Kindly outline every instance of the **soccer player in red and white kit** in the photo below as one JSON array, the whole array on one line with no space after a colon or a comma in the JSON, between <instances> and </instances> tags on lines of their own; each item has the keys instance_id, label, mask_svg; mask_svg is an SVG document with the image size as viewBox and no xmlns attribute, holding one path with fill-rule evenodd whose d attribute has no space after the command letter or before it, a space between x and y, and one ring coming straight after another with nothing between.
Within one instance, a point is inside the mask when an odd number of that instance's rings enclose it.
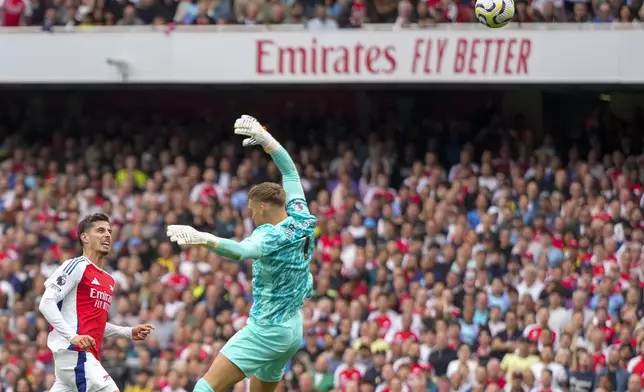
<instances>
[{"instance_id":1,"label":"soccer player in red and white kit","mask_svg":"<svg viewBox=\"0 0 644 392\"><path fill-rule=\"evenodd\" d=\"M123 337L135 340L144 340L153 329L151 325L140 325L133 328L113 325L107 322L112 299L115 281L103 268L112 245L112 232L108 216L102 214L94 214L84 218L78 225L78 237L83 249L82 256L65 261L45 283L46 289L39 306L40 311L52 327L48 339L48 346L54 355L55 369L55 383L49 392L118 392L118 388L99 362L103 337Z\"/></svg>"}]
</instances>

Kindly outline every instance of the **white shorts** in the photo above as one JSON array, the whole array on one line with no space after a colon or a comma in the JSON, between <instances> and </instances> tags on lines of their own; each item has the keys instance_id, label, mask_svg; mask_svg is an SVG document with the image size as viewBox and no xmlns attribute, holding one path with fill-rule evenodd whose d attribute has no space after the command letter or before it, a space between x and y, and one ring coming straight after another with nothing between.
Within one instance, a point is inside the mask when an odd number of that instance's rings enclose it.
<instances>
[{"instance_id":1,"label":"white shorts","mask_svg":"<svg viewBox=\"0 0 644 392\"><path fill-rule=\"evenodd\" d=\"M64 351L60 351L54 354L55 378L55 383L49 392L111 392L118 391L118 388L110 376L102 366L100 362L90 353L84 352Z\"/></svg>"}]
</instances>

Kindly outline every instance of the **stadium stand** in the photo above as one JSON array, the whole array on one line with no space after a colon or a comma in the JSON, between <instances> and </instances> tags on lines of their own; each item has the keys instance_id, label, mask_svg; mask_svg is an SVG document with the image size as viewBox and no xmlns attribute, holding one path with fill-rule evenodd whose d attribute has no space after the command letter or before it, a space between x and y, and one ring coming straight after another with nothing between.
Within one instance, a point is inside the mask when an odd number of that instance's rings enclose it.
<instances>
[{"instance_id":1,"label":"stadium stand","mask_svg":"<svg viewBox=\"0 0 644 392\"><path fill-rule=\"evenodd\" d=\"M365 117L350 95L328 90L275 92L177 92L166 97L154 92L0 92L0 133L2 137L0 183L0 390L8 392L46 392L53 383L53 358L46 345L47 325L36 309L44 282L61 261L78 254L75 228L80 216L101 211L112 216L116 240L110 266L118 284L112 303L112 322L123 326L149 322L157 328L146 342L106 340L102 362L122 392L189 392L228 337L244 326L250 304L250 262L233 262L199 249L181 250L166 240L164 226L184 223L223 237L241 239L253 229L245 210L248 186L263 180L280 181L275 167L257 150L242 150L230 127L237 114L248 111L263 119L296 159L312 212L319 218L314 263L315 295L304 307L306 337L279 390L304 392L355 391L401 392L452 391L641 391L644 371L644 315L642 295L644 271L643 112L617 118L606 101L590 99L587 107L555 111L557 102L552 99L556 123L543 118L546 133L534 128L524 115L504 112L496 99L500 93L437 92L376 92L370 93L371 109Z\"/></svg>"},{"instance_id":2,"label":"stadium stand","mask_svg":"<svg viewBox=\"0 0 644 392\"><path fill-rule=\"evenodd\" d=\"M91 28L95 26L186 25L225 25L232 24L255 25L281 25L304 26L315 31L359 27L366 23L390 23L402 28L414 25L429 27L437 23L475 23L474 2L469 0L426 1L392 0L367 1L363 0L327 0L320 2L305 0L294 0L261 2L256 0L141 0L133 1L101 0L1 0L0 5L3 25L7 27L29 26L41 26L47 31L56 26ZM644 18L644 8L641 1L596 1L538 0L529 2L521 0L517 2L515 21L523 23L539 22L546 23L570 22L575 23L637 23Z\"/></svg>"}]
</instances>

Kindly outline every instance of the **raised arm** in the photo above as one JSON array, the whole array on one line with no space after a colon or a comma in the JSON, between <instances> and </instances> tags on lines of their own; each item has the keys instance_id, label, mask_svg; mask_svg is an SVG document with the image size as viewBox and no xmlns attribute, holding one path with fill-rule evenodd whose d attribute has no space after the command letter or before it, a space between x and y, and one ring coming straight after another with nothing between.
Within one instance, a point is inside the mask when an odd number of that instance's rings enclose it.
<instances>
[{"instance_id":1,"label":"raised arm","mask_svg":"<svg viewBox=\"0 0 644 392\"><path fill-rule=\"evenodd\" d=\"M297 199L305 200L305 196L297 169L292 159L284 147L278 144L276 148L271 151L266 151L269 153L282 175L283 186L286 194L286 201L287 205L291 201Z\"/></svg>"},{"instance_id":2,"label":"raised arm","mask_svg":"<svg viewBox=\"0 0 644 392\"><path fill-rule=\"evenodd\" d=\"M305 200L304 190L301 185L300 178L295 165L288 153L270 133L266 131L256 119L250 116L242 115L235 123L234 127L236 134L247 136L243 142L243 146L261 145L265 152L269 153L282 175L284 188L286 193L286 200L287 204L291 201L297 199Z\"/></svg>"}]
</instances>

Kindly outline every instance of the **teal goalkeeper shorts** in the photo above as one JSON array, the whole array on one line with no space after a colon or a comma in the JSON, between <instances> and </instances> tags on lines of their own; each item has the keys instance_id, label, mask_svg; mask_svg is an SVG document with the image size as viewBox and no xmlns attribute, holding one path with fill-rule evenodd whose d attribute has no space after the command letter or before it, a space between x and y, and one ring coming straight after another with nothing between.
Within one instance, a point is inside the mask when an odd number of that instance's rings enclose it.
<instances>
[{"instance_id":1,"label":"teal goalkeeper shorts","mask_svg":"<svg viewBox=\"0 0 644 392\"><path fill-rule=\"evenodd\" d=\"M299 312L295 316L282 324L265 326L250 324L238 332L225 344L220 353L234 364L249 378L254 375L260 380L266 382L279 382L282 378L287 364L301 346L303 339L303 327L302 318Z\"/></svg>"}]
</instances>

